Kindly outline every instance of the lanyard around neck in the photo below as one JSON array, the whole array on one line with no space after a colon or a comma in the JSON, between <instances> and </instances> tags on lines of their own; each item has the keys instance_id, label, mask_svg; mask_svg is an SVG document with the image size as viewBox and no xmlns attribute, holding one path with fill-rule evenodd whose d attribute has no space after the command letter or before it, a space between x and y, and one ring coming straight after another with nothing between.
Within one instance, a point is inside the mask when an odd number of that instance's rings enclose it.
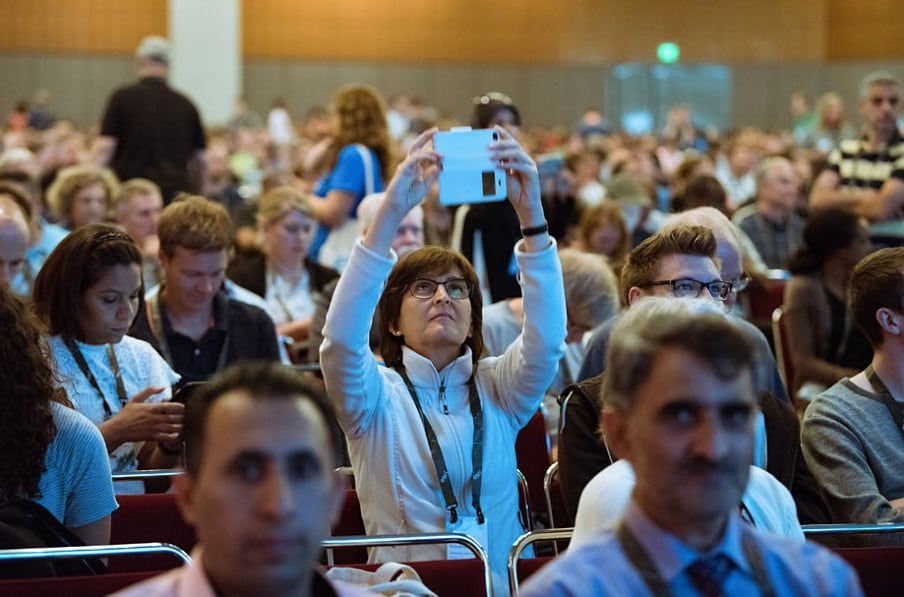
<instances>
[{"instance_id":1,"label":"lanyard around neck","mask_svg":"<svg viewBox=\"0 0 904 597\"><path fill-rule=\"evenodd\" d=\"M64 337L63 340L67 348L73 356L82 374L97 393L102 405L104 413L104 420L109 419L113 413L100 386L77 344L72 338ZM117 394L121 406L125 406L128 402L129 398L124 387L121 372L112 344L107 344L107 353L114 376Z\"/></svg>"},{"instance_id":2,"label":"lanyard around neck","mask_svg":"<svg viewBox=\"0 0 904 597\"><path fill-rule=\"evenodd\" d=\"M446 462L437 438L432 426L424 412L416 391L403 367L398 370L404 382L419 414L425 432L437 475L444 497L446 510L450 513L450 523L456 523L458 519L458 503L450 480ZM478 524L484 524L484 517L480 504L480 498L482 479L483 444L483 420L481 404L477 391L473 373L468 382L470 407L473 423L472 468L471 482L472 494L472 504L476 512Z\"/></svg>"},{"instance_id":3,"label":"lanyard around neck","mask_svg":"<svg viewBox=\"0 0 904 597\"><path fill-rule=\"evenodd\" d=\"M895 400L887 386L881 379L870 364L866 367L865 374L867 379L875 391L882 400L892 417L897 428L904 434L904 404Z\"/></svg>"},{"instance_id":4,"label":"lanyard around neck","mask_svg":"<svg viewBox=\"0 0 904 597\"><path fill-rule=\"evenodd\" d=\"M667 582L661 575L649 554L623 520L618 526L616 535L627 558L635 570L655 597L672 597L673 593ZM742 535L741 540L742 550L751 570L752 579L759 588L763 597L775 597L776 595L769 579L761 553L753 544L753 540L746 535Z\"/></svg>"},{"instance_id":5,"label":"lanyard around neck","mask_svg":"<svg viewBox=\"0 0 904 597\"><path fill-rule=\"evenodd\" d=\"M146 306L149 326L151 333L157 341L165 360L169 363L171 367L175 368L175 364L170 350L163 324L158 294L146 301ZM221 344L216 367L214 372L223 370L226 365L227 349L229 336L227 327L226 333ZM228 325L228 317L225 325Z\"/></svg>"}]
</instances>

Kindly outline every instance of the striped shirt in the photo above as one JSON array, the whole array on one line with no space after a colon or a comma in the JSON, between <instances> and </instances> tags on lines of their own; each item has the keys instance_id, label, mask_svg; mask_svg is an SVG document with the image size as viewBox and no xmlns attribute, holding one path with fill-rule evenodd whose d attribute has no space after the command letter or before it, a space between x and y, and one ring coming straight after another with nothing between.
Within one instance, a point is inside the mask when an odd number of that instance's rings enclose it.
<instances>
[{"instance_id":1,"label":"striped shirt","mask_svg":"<svg viewBox=\"0 0 904 597\"><path fill-rule=\"evenodd\" d=\"M888 179L894 177L904 182L904 138L897 131L884 150L878 151L869 148L865 138L843 140L829 155L827 168L840 176L840 189L853 189L857 188L879 190Z\"/></svg>"}]
</instances>

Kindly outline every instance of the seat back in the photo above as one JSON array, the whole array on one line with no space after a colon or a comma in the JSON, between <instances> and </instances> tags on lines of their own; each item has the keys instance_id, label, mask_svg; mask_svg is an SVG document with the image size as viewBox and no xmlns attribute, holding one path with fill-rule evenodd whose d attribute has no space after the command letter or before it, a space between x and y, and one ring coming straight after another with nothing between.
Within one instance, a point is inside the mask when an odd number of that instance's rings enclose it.
<instances>
[{"instance_id":1,"label":"seat back","mask_svg":"<svg viewBox=\"0 0 904 597\"><path fill-rule=\"evenodd\" d=\"M430 589L440 597L458 597L463 595L479 597L487 594L483 578L483 566L479 559L460 559L456 560L428 560L403 563L415 569L424 585ZM350 567L371 571L378 569L382 564L352 564Z\"/></svg>"},{"instance_id":2,"label":"seat back","mask_svg":"<svg viewBox=\"0 0 904 597\"><path fill-rule=\"evenodd\" d=\"M331 529L331 536L336 537L359 536L366 534L360 507L360 503L355 489L345 489L343 502L338 519ZM368 562L368 556L366 548L360 547L359 548L338 550L332 557L331 564L359 564Z\"/></svg>"},{"instance_id":3,"label":"seat back","mask_svg":"<svg viewBox=\"0 0 904 597\"><path fill-rule=\"evenodd\" d=\"M790 396L794 380L794 367L792 357L789 348L789 339L787 333L787 326L783 324L784 315L782 307L777 307L773 310L771 319L776 358L778 368L781 377Z\"/></svg>"},{"instance_id":4,"label":"seat back","mask_svg":"<svg viewBox=\"0 0 904 597\"><path fill-rule=\"evenodd\" d=\"M136 572L114 572L92 576L75 576L48 578L33 578L0 580L0 595L30 596L63 595L67 597L95 597L108 594L182 564L190 564L191 560L187 553L175 546L162 543L134 543L123 545L86 546L0 550L0 562L17 562L90 557L107 558L113 571L117 560L146 557L156 559L165 556L166 564L162 567Z\"/></svg>"},{"instance_id":5,"label":"seat back","mask_svg":"<svg viewBox=\"0 0 904 597\"><path fill-rule=\"evenodd\" d=\"M469 595L491 597L493 593L492 588L492 574L486 550L481 544L468 535L457 533L429 533L427 534L342 537L329 538L323 541L323 547L331 552L338 549L369 547L389 547L446 544L453 543L463 545L473 553L476 558L460 560L446 560L408 563L421 574L420 568L424 568L426 576L422 574L422 578L428 586L441 596ZM474 581L474 578L481 578L481 584L479 589L464 590L464 586ZM463 567L462 562L473 562L467 568ZM478 565L482 574L474 574L479 569L473 565ZM463 575L467 570L471 570L467 578Z\"/></svg>"},{"instance_id":6,"label":"seat back","mask_svg":"<svg viewBox=\"0 0 904 597\"><path fill-rule=\"evenodd\" d=\"M187 552L191 551L197 541L195 530L182 517L175 499L175 494L123 495L116 497L120 507L112 513L110 544L126 544L156 542L168 543L176 546ZM128 572L167 569L166 561L159 556L134 558L130 557L118 558L110 562L111 572Z\"/></svg>"},{"instance_id":7,"label":"seat back","mask_svg":"<svg viewBox=\"0 0 904 597\"><path fill-rule=\"evenodd\" d=\"M110 594L157 575L159 571L147 571L139 572L114 573L92 576L82 576L47 578L35 578L0 580L0 595L4 595L20 597L45 597L49 595L64 595L68 597L97 597Z\"/></svg>"},{"instance_id":8,"label":"seat back","mask_svg":"<svg viewBox=\"0 0 904 597\"><path fill-rule=\"evenodd\" d=\"M538 410L518 435L516 443L517 466L527 480L531 510L535 516L540 515L546 516L546 507L543 497L543 483L546 470L550 464L549 445L545 422L542 412Z\"/></svg>"},{"instance_id":9,"label":"seat back","mask_svg":"<svg viewBox=\"0 0 904 597\"><path fill-rule=\"evenodd\" d=\"M899 543L904 529L904 523L884 523L882 524L837 524L803 525L804 535L811 540L827 540L833 541L843 540L848 536L855 536L856 543L867 545L863 547L832 547L833 551L848 562L858 574L864 593L867 597L881 597L901 594L901 583L898 574L899 567L904 566L904 544L888 545L889 540ZM873 547L872 542L878 544Z\"/></svg>"},{"instance_id":10,"label":"seat back","mask_svg":"<svg viewBox=\"0 0 904 597\"><path fill-rule=\"evenodd\" d=\"M904 567L904 546L881 547L837 548L832 550L844 559L854 568L858 575L865 595L869 597L879 597L900 594L901 590L901 580L897 573L900 568Z\"/></svg>"}]
</instances>

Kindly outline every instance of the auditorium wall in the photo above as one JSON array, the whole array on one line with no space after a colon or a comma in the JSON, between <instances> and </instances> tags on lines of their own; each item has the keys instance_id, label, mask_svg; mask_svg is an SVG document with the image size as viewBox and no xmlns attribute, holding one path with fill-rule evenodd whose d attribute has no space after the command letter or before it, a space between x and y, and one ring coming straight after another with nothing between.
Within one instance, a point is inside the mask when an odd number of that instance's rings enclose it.
<instances>
[{"instance_id":1,"label":"auditorium wall","mask_svg":"<svg viewBox=\"0 0 904 597\"><path fill-rule=\"evenodd\" d=\"M491 4L474 0L388 0L378 3L367 0L245 0L242 4L243 88L254 109L265 113L273 98L285 95L294 114L301 115L309 106L326 104L332 92L344 82L371 82L385 93L414 93L455 117L466 118L472 97L493 88L514 97L529 123L571 123L586 106L603 106L605 81L611 66L623 62L653 62L656 43L667 38L680 44L683 62L719 62L732 68L731 123L773 127L786 125L788 97L795 88L817 94L830 89L841 92L853 117L859 76L881 66L904 78L904 12L889 0L800 0L796 1L688 0L679 3L650 0L497 0ZM0 21L7 25L0 39L0 111L7 112L18 98L27 99L35 89L48 88L59 113L86 127L98 119L108 92L134 78L130 55L140 36L166 31L167 0L3 0L0 4Z\"/></svg>"}]
</instances>

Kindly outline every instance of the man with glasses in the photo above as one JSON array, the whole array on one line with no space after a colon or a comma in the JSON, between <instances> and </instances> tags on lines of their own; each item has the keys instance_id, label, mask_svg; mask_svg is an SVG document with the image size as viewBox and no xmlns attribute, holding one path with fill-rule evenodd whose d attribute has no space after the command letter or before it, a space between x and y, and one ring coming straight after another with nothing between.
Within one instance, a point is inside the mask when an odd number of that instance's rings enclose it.
<instances>
[{"instance_id":1,"label":"man with glasses","mask_svg":"<svg viewBox=\"0 0 904 597\"><path fill-rule=\"evenodd\" d=\"M687 298L708 297L730 308L737 301L737 290L732 279L743 289L748 279L742 270L739 244L728 219L714 217L712 208L698 208L671 218L660 232L639 244L631 253L621 275L621 300L626 308L644 296ZM583 381L567 389L560 398L559 470L567 510L574 516L581 492L592 477L612 462L598 433L600 407L598 398L606 364L605 357L611 331L619 319L617 315L596 328L592 334L580 376ZM754 379L757 395L764 396L763 408L766 419L766 447L760 450L759 464L768 463L768 469L787 487L802 485L794 490L804 521L823 520L824 514L808 471L801 470L795 417L767 340L755 326L740 318L736 318L737 325L755 348ZM685 224L689 221L706 222L706 226Z\"/></svg>"}]
</instances>

